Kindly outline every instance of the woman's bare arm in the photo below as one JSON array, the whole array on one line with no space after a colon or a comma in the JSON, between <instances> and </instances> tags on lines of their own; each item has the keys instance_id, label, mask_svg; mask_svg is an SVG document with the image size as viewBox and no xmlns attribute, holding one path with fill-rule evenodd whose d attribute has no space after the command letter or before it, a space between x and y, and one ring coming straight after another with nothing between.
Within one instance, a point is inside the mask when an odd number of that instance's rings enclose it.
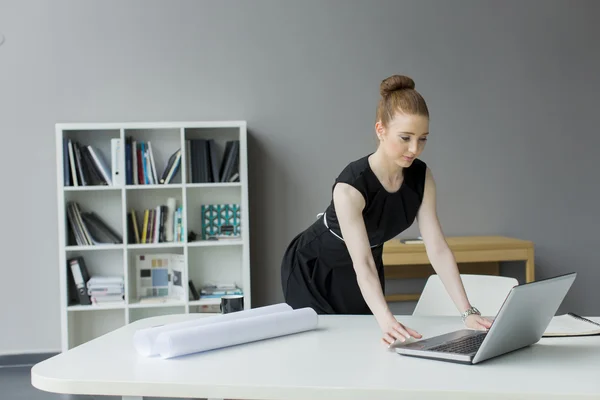
<instances>
[{"instance_id":1,"label":"woman's bare arm","mask_svg":"<svg viewBox=\"0 0 600 400\"><path fill-rule=\"evenodd\" d=\"M385 299L372 255L368 238L362 215L362 211L365 205L364 199L361 193L353 187L344 183L337 183L333 192L333 199L342 235L346 244L356 272L358 284L362 294L368 306L373 313L384 334L383 340L389 345L397 339L402 341L410 336L421 337L418 333L399 324L391 312Z\"/></svg>"},{"instance_id":2,"label":"woman's bare arm","mask_svg":"<svg viewBox=\"0 0 600 400\"><path fill-rule=\"evenodd\" d=\"M425 244L427 254L432 266L440 278L444 286L460 314L471 307L471 305L465 291L454 256L446 241L439 222L436 209L436 186L429 167L427 170L423 201L417 216L421 235ZM475 316L469 319L470 326L476 328L482 327L487 328L492 325L490 322Z\"/></svg>"}]
</instances>

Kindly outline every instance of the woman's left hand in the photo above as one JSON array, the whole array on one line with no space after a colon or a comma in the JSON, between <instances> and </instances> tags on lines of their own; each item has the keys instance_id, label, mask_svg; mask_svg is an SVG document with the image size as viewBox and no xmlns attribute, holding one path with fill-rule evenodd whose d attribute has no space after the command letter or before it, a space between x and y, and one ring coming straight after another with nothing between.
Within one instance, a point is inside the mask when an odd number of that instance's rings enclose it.
<instances>
[{"instance_id":1,"label":"woman's left hand","mask_svg":"<svg viewBox=\"0 0 600 400\"><path fill-rule=\"evenodd\" d=\"M479 315L475 314L471 314L466 318L464 322L466 326L471 329L480 330L486 330L490 328L492 324L492 321Z\"/></svg>"}]
</instances>

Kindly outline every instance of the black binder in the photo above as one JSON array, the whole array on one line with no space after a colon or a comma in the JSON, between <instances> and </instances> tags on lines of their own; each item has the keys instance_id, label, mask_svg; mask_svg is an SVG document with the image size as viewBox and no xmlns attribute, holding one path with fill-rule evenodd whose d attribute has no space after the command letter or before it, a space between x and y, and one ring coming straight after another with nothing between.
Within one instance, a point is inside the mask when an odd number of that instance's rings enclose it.
<instances>
[{"instance_id":1,"label":"black binder","mask_svg":"<svg viewBox=\"0 0 600 400\"><path fill-rule=\"evenodd\" d=\"M84 258L80 256L78 257L72 258L67 261L69 272L72 276L76 291L79 304L86 305L91 305L91 299L88 293L87 287L87 283L90 277L85 264Z\"/></svg>"}]
</instances>

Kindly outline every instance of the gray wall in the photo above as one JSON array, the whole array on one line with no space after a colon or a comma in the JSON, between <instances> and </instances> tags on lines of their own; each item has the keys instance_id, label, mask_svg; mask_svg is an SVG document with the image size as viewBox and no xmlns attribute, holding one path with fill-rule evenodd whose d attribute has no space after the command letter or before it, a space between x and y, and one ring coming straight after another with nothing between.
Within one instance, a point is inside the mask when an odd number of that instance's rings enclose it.
<instances>
[{"instance_id":1,"label":"gray wall","mask_svg":"<svg viewBox=\"0 0 600 400\"><path fill-rule=\"evenodd\" d=\"M0 31L7 39L0 49L0 130L5 141L0 162L4 174L2 204L3 215L1 318L0 353L58 350L60 329L57 268L56 166L53 127L56 122L246 119L250 128L251 228L254 306L282 301L278 262L289 240L327 206L334 177L346 163L375 149L373 126L380 79L396 72L412 76L431 107L431 136L422 158L430 165L438 182L439 213L446 235L506 235L535 241L538 279L576 270L580 275L562 308L589 315L600 315L597 200L600 193L595 158L600 147L597 106L600 28L594 19L600 11L600 3L592 1L452 1L223 1L0 1ZM522 263L507 267L510 273L521 274ZM414 226L406 234L419 233Z\"/></svg>"}]
</instances>

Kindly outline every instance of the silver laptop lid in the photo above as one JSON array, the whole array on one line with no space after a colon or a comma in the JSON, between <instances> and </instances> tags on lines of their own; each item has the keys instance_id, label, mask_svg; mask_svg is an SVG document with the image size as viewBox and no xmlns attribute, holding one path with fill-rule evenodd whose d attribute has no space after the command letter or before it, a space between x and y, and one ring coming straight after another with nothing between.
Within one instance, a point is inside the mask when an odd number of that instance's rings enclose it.
<instances>
[{"instance_id":1,"label":"silver laptop lid","mask_svg":"<svg viewBox=\"0 0 600 400\"><path fill-rule=\"evenodd\" d=\"M484 341L472 361L476 363L538 342L555 314L576 277L576 273L569 274L516 286L511 290L488 332Z\"/></svg>"}]
</instances>

